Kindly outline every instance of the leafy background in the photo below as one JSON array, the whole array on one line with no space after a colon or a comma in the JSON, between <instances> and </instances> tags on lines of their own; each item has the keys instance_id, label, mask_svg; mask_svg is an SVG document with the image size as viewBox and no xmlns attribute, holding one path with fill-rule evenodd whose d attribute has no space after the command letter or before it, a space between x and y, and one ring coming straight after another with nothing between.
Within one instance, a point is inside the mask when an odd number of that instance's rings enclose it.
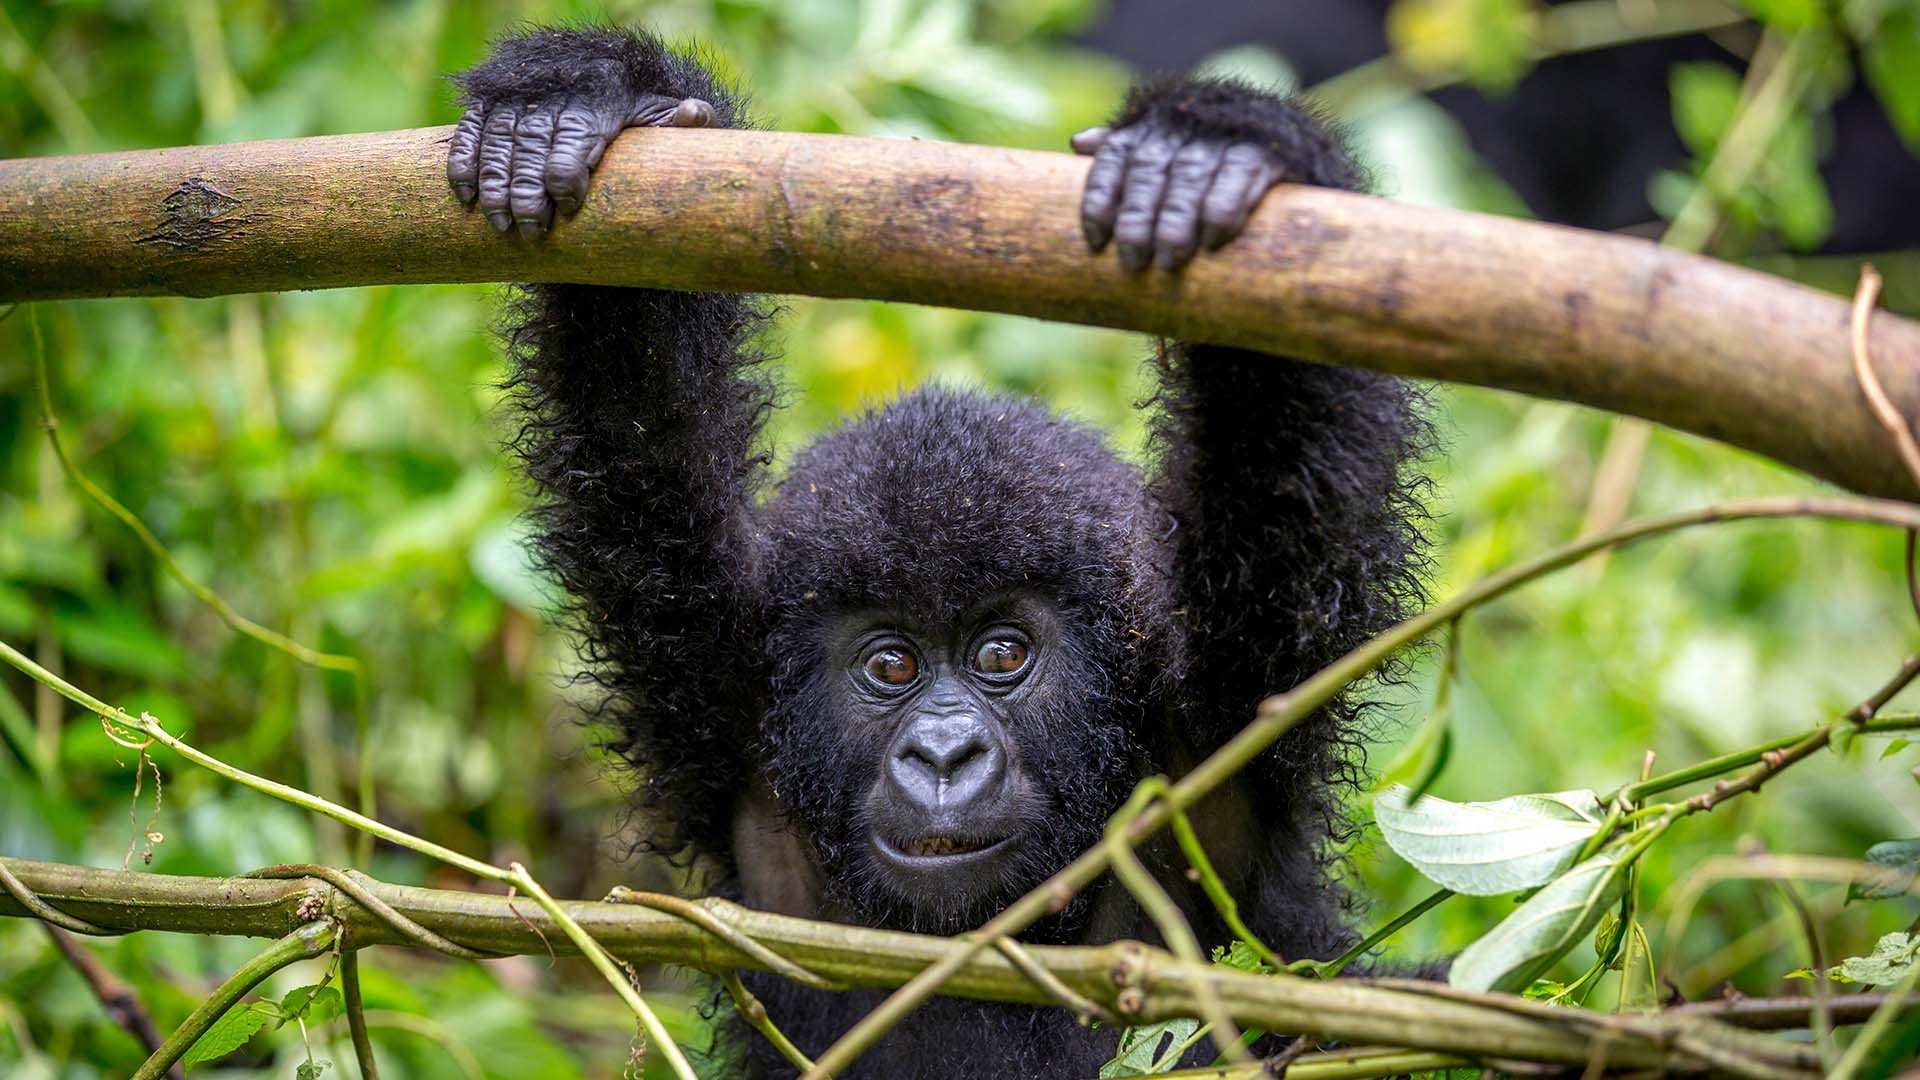
<instances>
[{"instance_id":1,"label":"leafy background","mask_svg":"<svg viewBox=\"0 0 1920 1080\"><path fill-rule=\"evenodd\" d=\"M357 768L351 687L238 637L163 575L127 531L83 502L49 453L38 420L31 356L42 338L64 433L86 470L145 520L191 572L254 618L312 644L365 657L373 670L372 747L384 819L497 862L522 857L556 894L596 895L615 883L667 886L660 869L625 859L619 798L556 681L572 660L520 555L519 490L498 449L500 360L487 334L494 289L410 286L204 300L89 301L14 311L0 326L0 634L110 701L151 712L228 762L334 794ZM477 60L489 35L518 21L611 16L705 39L779 127L1051 147L1103 116L1125 87L1125 71L1068 40L1100 12L1094 0L674 0L648 4L209 0L0 2L0 155L17 156L373 130L452 121L444 72ZM1451 760L1434 791L1460 800L1615 784L1635 777L1649 749L1667 769L1817 723L1877 686L1916 639L1900 576L1900 537L1863 527L1770 523L1692 532L1538 584L1466 624ZM933 378L1029 392L1111 431L1118 446L1138 450L1141 341L1126 334L945 310L794 299L783 334L789 405L772 431L777 453L902 386ZM631 1019L579 966L525 958L470 965L382 949L367 959L367 995L389 1076L611 1076L626 1063ZM1439 593L1579 532L1611 418L1582 408L1450 386L1439 390L1451 447L1432 470ZM134 807L132 762L88 718L10 674L0 679L0 853L108 866L142 858L153 786ZM1753 798L1684 824L1644 865L1643 901L1654 913L1706 856L1750 848L1856 856L1874 841L1920 833L1914 752L1865 741L1847 757L1825 754ZM25 1077L122 1076L140 1056L35 926L0 920L0 1072ZM342 842L297 811L161 758L165 787L149 864L156 873L223 874L272 863L341 859ZM1819 104L1861 75L1842 61L1770 146L1761 182L1734 205L1734 253L1849 291L1851 267L1789 256L1820 241L1832 211L1813 164L1831 143ZM1655 941L1662 972L1687 994L1782 992L1784 973L1807 964L1790 916L1767 890L1733 883L1710 891L1682 941ZM1359 139L1398 198L1513 213L1518 207L1434 106L1389 96L1349 111ZM1631 503L1637 513L1817 485L1745 453L1658 431ZM1517 0L1404 0L1396 40L1409 53L1438 50L1498 93L1526 65L1509 30L1528 8ZM97 946L169 1029L255 944L149 933ZM1673 72L1679 130L1704 155L1724 129L1739 75L1730 67L1692 65ZM1391 955L1418 959L1461 948L1510 909L1510 900L1457 898L1401 934ZM1843 907L1836 892L1815 890L1830 956L1860 955L1915 914L1904 902ZM1873 72L1920 56L1920 16L1910 2L1849 5ZM1365 832L1354 869L1378 920L1432 888ZM221 1067L243 1075L288 1075L307 1052L290 1027L259 1038ZM699 1000L664 972L648 983L695 1046L703 1039ZM1429 707L1432 658L1383 730L1378 762ZM381 851L368 869L386 880L466 885L419 860ZM1920 82L1874 80L1909 139L1920 134ZM1248 47L1215 58L1220 67L1285 81L1286 58ZM1819 5L1775 0L1750 6L1780 26L1818 17ZM1914 311L1916 289L1896 256L1888 302ZM1692 181L1678 171L1657 180L1669 208ZM314 1029L314 1054L335 1057L330 1028ZM267 989L311 980L295 970Z\"/></svg>"}]
</instances>

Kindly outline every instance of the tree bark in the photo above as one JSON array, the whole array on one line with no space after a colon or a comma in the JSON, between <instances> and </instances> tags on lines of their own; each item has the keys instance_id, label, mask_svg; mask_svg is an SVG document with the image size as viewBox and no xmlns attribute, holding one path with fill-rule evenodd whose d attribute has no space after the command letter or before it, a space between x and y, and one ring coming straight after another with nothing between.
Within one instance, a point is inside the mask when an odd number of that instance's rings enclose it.
<instances>
[{"instance_id":1,"label":"tree bark","mask_svg":"<svg viewBox=\"0 0 1920 1080\"><path fill-rule=\"evenodd\" d=\"M520 280L861 297L1005 312L1236 345L1323 361L1508 389L1629 413L1764 454L1865 494L1920 497L1852 374L1845 301L1755 272L1628 238L1291 186L1270 194L1242 239L1180 273L1123 273L1111 253L1090 257L1080 236L1076 201L1087 163L1068 155L938 143L744 131L634 130L609 150L582 212L539 242L494 234L481 215L458 206L444 182L445 127L383 133L0 162L0 300L238 292L396 283ZM1920 324L1880 311L1871 318L1871 361L1905 417L1920 415Z\"/></svg>"}]
</instances>

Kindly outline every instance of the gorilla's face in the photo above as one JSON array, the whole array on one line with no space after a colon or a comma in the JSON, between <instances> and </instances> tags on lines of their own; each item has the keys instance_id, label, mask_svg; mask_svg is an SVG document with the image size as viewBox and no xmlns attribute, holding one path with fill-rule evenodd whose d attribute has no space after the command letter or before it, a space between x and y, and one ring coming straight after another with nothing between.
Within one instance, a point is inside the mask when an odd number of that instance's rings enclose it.
<instances>
[{"instance_id":1,"label":"gorilla's face","mask_svg":"<svg viewBox=\"0 0 1920 1080\"><path fill-rule=\"evenodd\" d=\"M1118 711L1103 666L1074 635L1058 607L1042 597L1022 596L991 602L935 624L880 610L847 613L828 618L807 708L807 734L774 741L817 751L804 766L813 782L791 780L798 762L774 757L782 797L816 840L831 897L875 923L948 933L979 922L1097 841L1101 827L1135 773L1129 723Z\"/></svg>"}]
</instances>

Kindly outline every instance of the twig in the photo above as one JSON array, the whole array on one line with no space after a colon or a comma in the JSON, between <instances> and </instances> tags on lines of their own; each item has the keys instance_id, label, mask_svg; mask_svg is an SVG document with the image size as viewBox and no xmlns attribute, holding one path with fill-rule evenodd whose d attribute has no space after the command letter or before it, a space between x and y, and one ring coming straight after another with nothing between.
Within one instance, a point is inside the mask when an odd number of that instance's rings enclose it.
<instances>
[{"instance_id":1,"label":"twig","mask_svg":"<svg viewBox=\"0 0 1920 1080\"><path fill-rule=\"evenodd\" d=\"M1095 1021L1112 1025L1125 1025L1125 1020L1108 1008L1074 991L1034 958L1023 945L1014 939L1003 937L995 940L995 948L1026 976L1075 1014L1083 1023Z\"/></svg>"},{"instance_id":2,"label":"twig","mask_svg":"<svg viewBox=\"0 0 1920 1080\"><path fill-rule=\"evenodd\" d=\"M769 970L799 984L822 990L843 990L843 985L800 966L774 952L730 925L706 907L683 898L633 890L623 886L612 889L604 899L609 902L631 904L668 913L692 923L756 960Z\"/></svg>"},{"instance_id":3,"label":"twig","mask_svg":"<svg viewBox=\"0 0 1920 1080\"><path fill-rule=\"evenodd\" d=\"M737 972L730 971L722 974L720 979L743 1019L771 1043L788 1061L804 1071L813 1068L813 1063L770 1019L763 1003L745 987Z\"/></svg>"},{"instance_id":4,"label":"twig","mask_svg":"<svg viewBox=\"0 0 1920 1080\"><path fill-rule=\"evenodd\" d=\"M532 897L563 930L581 952L616 990L639 1019L653 1047L661 1053L679 1080L697 1080L691 1066L661 1021L641 995L636 985L619 968L608 954L539 884L520 862L509 863L514 884Z\"/></svg>"},{"instance_id":5,"label":"twig","mask_svg":"<svg viewBox=\"0 0 1920 1080\"><path fill-rule=\"evenodd\" d=\"M241 998L263 980L292 963L321 955L332 947L336 934L335 923L324 919L309 923L280 938L239 968L196 1008L132 1076L132 1080L159 1080L219 1018L237 1004Z\"/></svg>"},{"instance_id":6,"label":"twig","mask_svg":"<svg viewBox=\"0 0 1920 1080\"><path fill-rule=\"evenodd\" d=\"M367 1025L359 977L358 949L345 948L340 956L343 1004L351 1039L362 1080L379 1080L379 1072Z\"/></svg>"},{"instance_id":7,"label":"twig","mask_svg":"<svg viewBox=\"0 0 1920 1080\"><path fill-rule=\"evenodd\" d=\"M452 941L411 919L375 895L349 872L318 864L281 864L248 872L242 877L272 880L291 880L313 878L324 881L341 891L412 944L460 959L476 960L497 958L499 954L471 948Z\"/></svg>"},{"instance_id":8,"label":"twig","mask_svg":"<svg viewBox=\"0 0 1920 1080\"><path fill-rule=\"evenodd\" d=\"M1888 397L1873 368L1870 356L1870 322L1883 282L1881 275L1869 264L1863 264L1851 311L1850 338L1854 372L1863 394L1875 416L1893 438L1901 459L1910 474L1920 483L1920 444L1916 442L1911 426Z\"/></svg>"},{"instance_id":9,"label":"twig","mask_svg":"<svg viewBox=\"0 0 1920 1080\"><path fill-rule=\"evenodd\" d=\"M1168 949L1195 969L1195 982L1201 1014L1221 1055L1236 1064L1246 1064L1252 1060L1241 1038L1241 1032L1226 1009L1210 977L1208 960L1179 907L1138 859L1127 833L1146 807L1168 796L1169 785L1164 777L1154 775L1139 783L1127 804L1113 816L1106 828L1104 845L1115 877L1129 892L1158 929Z\"/></svg>"},{"instance_id":10,"label":"twig","mask_svg":"<svg viewBox=\"0 0 1920 1080\"><path fill-rule=\"evenodd\" d=\"M1788 878L1771 882L1786 902L1800 928L1802 940L1807 952L1809 968L1814 974L1811 1013L1813 1041L1824 1061L1831 1062L1834 1051L1834 1022L1829 1001L1831 990L1827 984L1825 955L1820 940L1818 926L1804 898L1793 881Z\"/></svg>"},{"instance_id":11,"label":"twig","mask_svg":"<svg viewBox=\"0 0 1920 1080\"><path fill-rule=\"evenodd\" d=\"M1296 970L1304 969L1321 978L1333 978L1353 962L1394 935L1433 908L1456 895L1452 890L1443 888L1435 891L1373 932L1337 958L1323 962L1302 961L1293 965Z\"/></svg>"},{"instance_id":12,"label":"twig","mask_svg":"<svg viewBox=\"0 0 1920 1080\"><path fill-rule=\"evenodd\" d=\"M1606 805L1619 800L1637 803L1651 796L1761 762L1768 753L1790 748L1814 736L1827 725L1823 724L1755 747L1718 756L1685 768L1617 789L1601 800ZM1857 724L1860 733L1898 732L1920 730L1920 714L1907 713L1873 718Z\"/></svg>"},{"instance_id":13,"label":"twig","mask_svg":"<svg viewBox=\"0 0 1920 1080\"><path fill-rule=\"evenodd\" d=\"M108 969L68 931L48 922L42 922L42 927L71 965L87 984L115 1023L130 1034L151 1054L163 1044L151 1017L131 985ZM176 1063L166 1071L170 1080L185 1080L185 1070Z\"/></svg>"}]
</instances>

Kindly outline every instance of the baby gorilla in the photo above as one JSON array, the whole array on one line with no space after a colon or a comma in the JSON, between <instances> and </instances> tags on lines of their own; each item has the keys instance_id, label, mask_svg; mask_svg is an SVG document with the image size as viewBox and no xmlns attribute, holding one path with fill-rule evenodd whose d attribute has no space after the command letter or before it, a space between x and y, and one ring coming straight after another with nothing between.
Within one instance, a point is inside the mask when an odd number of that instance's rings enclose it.
<instances>
[{"instance_id":1,"label":"baby gorilla","mask_svg":"<svg viewBox=\"0 0 1920 1080\"><path fill-rule=\"evenodd\" d=\"M1117 457L1098 434L1025 400L935 388L915 390L813 442L769 493L758 433L774 399L763 365L765 309L744 296L545 284L523 288L506 324L522 427L513 444L537 487L538 558L572 595L571 613L618 752L633 767L653 851L701 861L711 892L792 915L941 933L970 929L1098 840L1104 823L1143 776L1184 772L1246 722L1254 706L1404 616L1419 600L1419 507L1402 469L1427 436L1412 390L1391 378L1210 346L1170 345L1158 360L1149 476ZM641 32L543 29L509 39L460 81L467 109L450 144L449 181L498 228L536 239L584 202L592 167L625 126L741 126L743 103L696 60ZM1074 140L1092 158L1081 211L1087 241L1140 273L1167 273L1234 237L1264 193L1280 179L1354 189L1360 178L1337 138L1299 106L1225 80L1168 79L1138 85L1111 124ZM1360 699L1331 704L1197 809L1196 824L1253 929L1288 957L1330 957L1351 942L1328 848L1343 788L1353 782ZM858 1065L860 1077L1091 1076L1115 1050L1116 1030L1080 1028L1064 1010L937 999L887 1036ZM878 991L827 994L764 975L751 984L802 1050L815 1055L876 1003ZM1030 930L1032 942L1090 943L1156 935L1125 890L1104 881ZM1142 854L1210 945L1231 937L1177 858L1158 841ZM792 1068L756 1044L756 1069L777 1076Z\"/></svg>"}]
</instances>

